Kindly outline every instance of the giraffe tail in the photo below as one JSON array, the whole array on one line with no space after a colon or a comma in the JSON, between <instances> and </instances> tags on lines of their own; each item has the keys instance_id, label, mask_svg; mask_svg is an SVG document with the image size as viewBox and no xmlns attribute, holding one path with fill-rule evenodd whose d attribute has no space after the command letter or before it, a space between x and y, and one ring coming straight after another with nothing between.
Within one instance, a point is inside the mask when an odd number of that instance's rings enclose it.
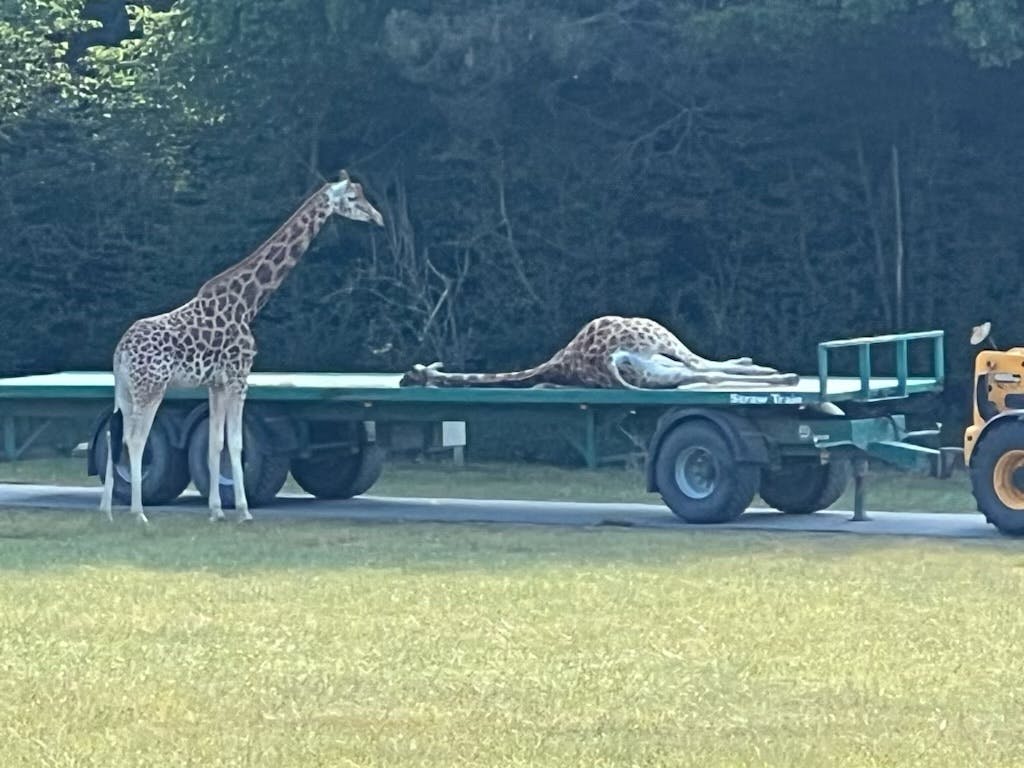
<instances>
[{"instance_id":1,"label":"giraffe tail","mask_svg":"<svg viewBox=\"0 0 1024 768\"><path fill-rule=\"evenodd\" d=\"M119 407L115 407L108 420L108 426L106 432L108 463L116 463L120 460L123 447L123 414Z\"/></svg>"},{"instance_id":2,"label":"giraffe tail","mask_svg":"<svg viewBox=\"0 0 1024 768\"><path fill-rule=\"evenodd\" d=\"M104 431L106 443L106 459L103 477L103 488L100 505L101 511L105 512L108 520L113 522L112 508L114 479L113 474L114 462L119 461L123 443L123 416L119 406L115 403L114 409L107 420L107 425Z\"/></svg>"}]
</instances>

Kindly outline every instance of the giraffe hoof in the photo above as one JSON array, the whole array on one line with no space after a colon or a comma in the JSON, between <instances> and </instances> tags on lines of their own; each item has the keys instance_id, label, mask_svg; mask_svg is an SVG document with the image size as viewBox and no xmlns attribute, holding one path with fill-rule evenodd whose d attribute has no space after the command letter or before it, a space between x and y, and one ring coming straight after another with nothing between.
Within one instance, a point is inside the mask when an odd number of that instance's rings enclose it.
<instances>
[{"instance_id":1,"label":"giraffe hoof","mask_svg":"<svg viewBox=\"0 0 1024 768\"><path fill-rule=\"evenodd\" d=\"M253 518L251 514L247 514L244 516L240 516L237 521L239 525L249 524L253 522Z\"/></svg>"}]
</instances>

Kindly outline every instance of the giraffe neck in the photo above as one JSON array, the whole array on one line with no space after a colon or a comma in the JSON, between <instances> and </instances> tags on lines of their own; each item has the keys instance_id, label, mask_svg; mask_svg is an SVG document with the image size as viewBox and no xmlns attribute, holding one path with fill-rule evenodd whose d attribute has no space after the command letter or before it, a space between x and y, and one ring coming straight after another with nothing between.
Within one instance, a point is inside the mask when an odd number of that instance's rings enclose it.
<instances>
[{"instance_id":1,"label":"giraffe neck","mask_svg":"<svg viewBox=\"0 0 1024 768\"><path fill-rule=\"evenodd\" d=\"M251 322L308 249L329 215L326 197L321 189L306 200L284 224L249 256L207 281L196 294L198 299L214 299L223 304L236 303L242 305L244 318Z\"/></svg>"},{"instance_id":2,"label":"giraffe neck","mask_svg":"<svg viewBox=\"0 0 1024 768\"><path fill-rule=\"evenodd\" d=\"M525 388L543 384L556 384L571 381L570 374L566 369L560 354L534 367L517 371L490 373L452 373L436 370L426 373L415 369L404 375L401 381L402 386L413 384L426 384L439 387L474 387L497 386L513 388Z\"/></svg>"}]
</instances>

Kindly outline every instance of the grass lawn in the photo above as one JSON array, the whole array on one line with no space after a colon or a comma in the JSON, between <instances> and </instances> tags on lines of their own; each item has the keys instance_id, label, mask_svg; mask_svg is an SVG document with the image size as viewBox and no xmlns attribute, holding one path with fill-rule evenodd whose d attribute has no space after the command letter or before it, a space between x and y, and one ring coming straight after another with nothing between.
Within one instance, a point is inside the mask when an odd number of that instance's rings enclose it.
<instances>
[{"instance_id":1,"label":"grass lawn","mask_svg":"<svg viewBox=\"0 0 1024 768\"><path fill-rule=\"evenodd\" d=\"M536 464L498 463L471 464L463 468L441 463L392 462L386 465L383 475L370 491L372 495L403 497L489 498L512 499L660 503L659 496L646 492L642 471L611 467L594 471ZM902 511L975 512L969 481L962 471L945 480L888 471L874 473L870 479L868 508ZM59 458L0 463L0 482L25 482L51 484L95 485L97 480L86 475L84 458ZM852 483L847 492L833 507L852 510ZM290 477L284 491L301 492ZM764 504L758 498L754 505Z\"/></svg>"},{"instance_id":2,"label":"grass lawn","mask_svg":"<svg viewBox=\"0 0 1024 768\"><path fill-rule=\"evenodd\" d=\"M1019 766L1024 634L1024 550L1014 541L959 542L702 531L665 533L617 529L561 530L491 526L385 525L304 522L214 526L190 515L158 516L148 532L123 519L111 526L92 513L0 511L0 739L3 767L269 766L559 766Z\"/></svg>"}]
</instances>

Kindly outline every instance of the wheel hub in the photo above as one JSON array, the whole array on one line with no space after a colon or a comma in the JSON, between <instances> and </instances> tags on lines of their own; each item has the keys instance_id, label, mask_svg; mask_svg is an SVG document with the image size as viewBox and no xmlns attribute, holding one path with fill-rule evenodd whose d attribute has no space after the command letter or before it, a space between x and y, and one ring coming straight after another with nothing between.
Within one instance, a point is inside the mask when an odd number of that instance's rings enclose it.
<instances>
[{"instance_id":1,"label":"wheel hub","mask_svg":"<svg viewBox=\"0 0 1024 768\"><path fill-rule=\"evenodd\" d=\"M694 499L703 499L709 497L714 491L717 486L719 469L717 460L708 450L699 446L691 446L680 452L675 463L675 480L680 490L687 496Z\"/></svg>"},{"instance_id":2,"label":"wheel hub","mask_svg":"<svg viewBox=\"0 0 1024 768\"><path fill-rule=\"evenodd\" d=\"M993 487L998 498L1007 508L1024 511L1024 450L1012 450L1006 452L997 460L993 472Z\"/></svg>"}]
</instances>

